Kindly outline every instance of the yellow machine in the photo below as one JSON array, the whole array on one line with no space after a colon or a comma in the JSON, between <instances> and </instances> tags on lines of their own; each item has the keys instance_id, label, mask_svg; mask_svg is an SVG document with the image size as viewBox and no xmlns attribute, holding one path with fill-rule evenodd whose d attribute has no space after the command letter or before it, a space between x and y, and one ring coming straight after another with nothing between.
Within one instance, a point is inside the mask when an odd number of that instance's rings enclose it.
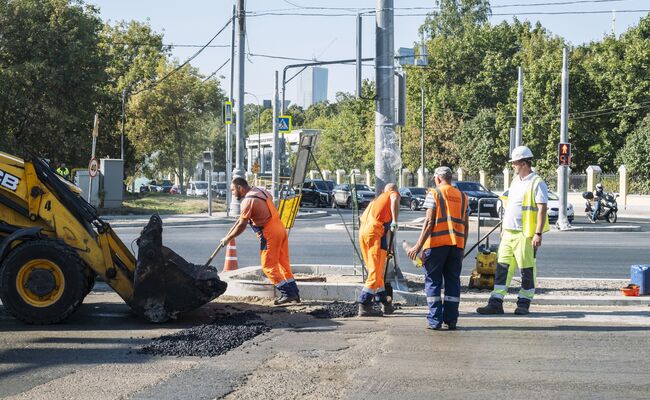
<instances>
[{"instance_id":1,"label":"yellow machine","mask_svg":"<svg viewBox=\"0 0 650 400\"><path fill-rule=\"evenodd\" d=\"M76 310L93 287L97 274L113 288L136 313L153 322L163 322L179 313L197 308L224 293L227 285L219 279L216 268L191 264L162 244L162 222L157 215L153 215L137 241L139 249L137 259L113 231L108 223L102 220L95 209L80 196L80 189L62 178L45 162L37 157L29 161L0 152L0 298L5 308L15 317L28 323L48 324L62 321Z\"/></svg>"},{"instance_id":2,"label":"yellow machine","mask_svg":"<svg viewBox=\"0 0 650 400\"><path fill-rule=\"evenodd\" d=\"M494 287L494 278L496 273L497 253L490 250L489 246L480 246L476 258L476 266L471 274L468 287L471 288L484 289L488 289L492 290Z\"/></svg>"}]
</instances>

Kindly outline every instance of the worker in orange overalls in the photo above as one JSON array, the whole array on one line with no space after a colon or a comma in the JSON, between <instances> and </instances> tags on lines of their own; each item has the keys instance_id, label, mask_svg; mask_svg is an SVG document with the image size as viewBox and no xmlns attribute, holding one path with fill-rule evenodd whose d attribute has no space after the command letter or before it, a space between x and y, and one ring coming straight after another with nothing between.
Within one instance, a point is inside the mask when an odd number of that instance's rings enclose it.
<instances>
[{"instance_id":1,"label":"worker in orange overalls","mask_svg":"<svg viewBox=\"0 0 650 400\"><path fill-rule=\"evenodd\" d=\"M369 204L360 219L360 242L361 252L368 272L368 276L358 300L358 316L380 316L384 314L391 314L394 310L392 304L388 302L384 285L384 276L387 254L389 245L386 237L389 230L395 232L397 225L399 211L400 197L395 183L388 183L385 187L384 192ZM382 304L382 311L373 309L373 300Z\"/></svg>"},{"instance_id":2,"label":"worker in orange overalls","mask_svg":"<svg viewBox=\"0 0 650 400\"><path fill-rule=\"evenodd\" d=\"M299 291L290 267L288 244L288 235L273 203L271 194L266 190L255 187L250 187L248 183L243 177L234 178L231 184L231 192L241 203L241 210L240 217L231 230L220 242L223 246L242 233L249 224L260 240L260 247L262 271L275 286L280 293L280 297L273 304L280 305L293 302L300 303Z\"/></svg>"}]
</instances>

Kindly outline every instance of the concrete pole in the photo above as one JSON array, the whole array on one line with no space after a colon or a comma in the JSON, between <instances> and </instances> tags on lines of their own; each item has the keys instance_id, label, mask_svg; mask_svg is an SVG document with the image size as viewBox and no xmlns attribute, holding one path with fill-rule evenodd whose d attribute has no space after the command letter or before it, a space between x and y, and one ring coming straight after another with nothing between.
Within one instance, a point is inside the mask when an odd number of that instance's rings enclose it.
<instances>
[{"instance_id":1,"label":"concrete pole","mask_svg":"<svg viewBox=\"0 0 650 400\"><path fill-rule=\"evenodd\" d=\"M279 101L278 84L278 71L275 71L274 89L273 112L273 119L272 124L273 128L272 157L272 191L274 199L278 199L278 177L279 155L277 150L278 144L278 127L277 123L279 115L278 114Z\"/></svg>"},{"instance_id":2,"label":"concrete pole","mask_svg":"<svg viewBox=\"0 0 650 400\"><path fill-rule=\"evenodd\" d=\"M515 139L514 148L523 145L522 134L523 107L524 88L523 90L523 70L521 66L518 69L518 80L517 99L516 122L515 135Z\"/></svg>"},{"instance_id":3,"label":"concrete pole","mask_svg":"<svg viewBox=\"0 0 650 400\"><path fill-rule=\"evenodd\" d=\"M362 13L358 13L356 23L356 96L361 98L362 94L362 31Z\"/></svg>"},{"instance_id":4,"label":"concrete pole","mask_svg":"<svg viewBox=\"0 0 650 400\"><path fill-rule=\"evenodd\" d=\"M421 160L420 165L421 163L422 176L424 176L425 167L424 154L424 144L425 118L424 107L425 109L424 102L424 73L421 80L421 137L421 141L420 145L421 149ZM420 184L419 182L419 187L426 187L426 183Z\"/></svg>"},{"instance_id":5,"label":"concrete pole","mask_svg":"<svg viewBox=\"0 0 650 400\"><path fill-rule=\"evenodd\" d=\"M244 176L244 167L243 163L244 159L245 123L244 107L245 103L244 95L245 89L245 35L246 31L245 24L245 0L238 0L238 60L238 87L236 107L237 113L236 135L237 135L235 160L236 166L233 175L238 176Z\"/></svg>"},{"instance_id":6,"label":"concrete pole","mask_svg":"<svg viewBox=\"0 0 650 400\"><path fill-rule=\"evenodd\" d=\"M393 0L377 0L376 7L376 51L375 62L376 90L375 133L375 168L376 181L375 188L377 196L383 192L386 183L395 182L395 172L384 154L386 137L394 132L394 62L393 58L394 50L394 23Z\"/></svg>"},{"instance_id":7,"label":"concrete pole","mask_svg":"<svg viewBox=\"0 0 650 400\"><path fill-rule=\"evenodd\" d=\"M230 191L230 186L232 179L232 136L231 123L226 126L226 164L225 168L226 190L226 215L230 216L232 204L232 195ZM234 72L235 36L236 14L236 9L233 4L232 16L231 26L232 24L231 36L230 72L230 85L229 100L232 105L234 86Z\"/></svg>"},{"instance_id":8,"label":"concrete pole","mask_svg":"<svg viewBox=\"0 0 650 400\"><path fill-rule=\"evenodd\" d=\"M568 119L569 97L568 92L569 88L568 65L568 49L564 47L563 52L562 83L561 96L561 114L560 137L560 143L568 143ZM568 166L559 166L558 171L558 194L560 202L557 225L560 230L566 230L571 226L568 220L566 211L568 200Z\"/></svg>"}]
</instances>

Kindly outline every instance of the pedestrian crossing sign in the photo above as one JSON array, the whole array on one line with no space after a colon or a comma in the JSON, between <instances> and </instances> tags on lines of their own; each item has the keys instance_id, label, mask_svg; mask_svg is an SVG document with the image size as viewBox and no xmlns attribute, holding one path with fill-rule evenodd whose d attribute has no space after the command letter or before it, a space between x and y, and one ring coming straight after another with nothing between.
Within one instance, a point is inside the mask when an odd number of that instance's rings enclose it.
<instances>
[{"instance_id":1,"label":"pedestrian crossing sign","mask_svg":"<svg viewBox=\"0 0 650 400\"><path fill-rule=\"evenodd\" d=\"M232 124L233 119L232 106L232 102L228 101L227 100L224 104L224 116L225 124L230 125Z\"/></svg>"},{"instance_id":2,"label":"pedestrian crossing sign","mask_svg":"<svg viewBox=\"0 0 650 400\"><path fill-rule=\"evenodd\" d=\"M278 131L281 132L290 132L292 129L292 117L290 116L282 116L278 117Z\"/></svg>"}]
</instances>

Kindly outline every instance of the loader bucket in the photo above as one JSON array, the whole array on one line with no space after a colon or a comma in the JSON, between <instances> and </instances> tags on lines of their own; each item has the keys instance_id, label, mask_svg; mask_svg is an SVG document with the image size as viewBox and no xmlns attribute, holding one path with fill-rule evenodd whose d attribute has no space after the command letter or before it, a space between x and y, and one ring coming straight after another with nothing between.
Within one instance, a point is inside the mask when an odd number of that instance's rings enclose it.
<instances>
[{"instance_id":1,"label":"loader bucket","mask_svg":"<svg viewBox=\"0 0 650 400\"><path fill-rule=\"evenodd\" d=\"M220 279L215 267L192 264L188 262L172 250L162 245L162 221L158 215L153 215L137 240L139 249L134 277L134 291L133 296L129 304L135 312L143 316L151 322L164 322L171 318L176 318L178 313L193 310L209 302L224 293L228 284Z\"/></svg>"}]
</instances>

